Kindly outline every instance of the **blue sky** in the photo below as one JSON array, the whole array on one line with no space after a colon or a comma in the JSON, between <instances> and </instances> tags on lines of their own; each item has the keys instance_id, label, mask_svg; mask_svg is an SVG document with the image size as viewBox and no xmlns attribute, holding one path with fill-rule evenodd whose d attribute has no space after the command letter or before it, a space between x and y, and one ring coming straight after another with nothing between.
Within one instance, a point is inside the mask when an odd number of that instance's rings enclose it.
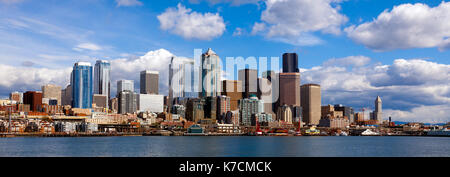
<instances>
[{"instance_id":1,"label":"blue sky","mask_svg":"<svg viewBox=\"0 0 450 177\"><path fill-rule=\"evenodd\" d=\"M221 58L243 56L281 57L283 52L295 52L299 54L299 63L302 70L302 83L310 82L322 84L324 92L322 102L326 104L342 103L356 107L373 107L373 101L378 94L386 98L385 109L390 110L390 114L407 119L417 114L426 115L426 110L445 110L438 118L426 118L432 121L450 121L450 83L449 78L450 38L450 2L438 0L407 1L403 0L319 0L315 1L301 0L185 0L180 1L170 0L161 1L149 0L0 0L0 67L5 68L2 77L12 74L5 71L29 70L34 76L27 78L26 74L0 82L0 95L5 96L11 91L37 89L46 82L55 83L65 87L69 76L59 76L69 72L74 62L82 60L93 62L97 59L105 59L125 65L117 65L118 76L112 80L122 79L137 79L133 72L123 67L141 61L149 64L145 69L153 69L165 60L158 55L167 55L163 52L148 53L162 49L176 56L193 58L193 49L198 48L204 49L212 48ZM207 24L205 28L191 27L192 23ZM255 30L256 24L262 24L266 27L259 31ZM387 18L378 18L384 11ZM397 90L409 90L411 93L402 93ZM187 20L192 20L186 25L179 25ZM420 116L413 119L420 120ZM178 15L173 18L169 15Z\"/></svg>"}]
</instances>

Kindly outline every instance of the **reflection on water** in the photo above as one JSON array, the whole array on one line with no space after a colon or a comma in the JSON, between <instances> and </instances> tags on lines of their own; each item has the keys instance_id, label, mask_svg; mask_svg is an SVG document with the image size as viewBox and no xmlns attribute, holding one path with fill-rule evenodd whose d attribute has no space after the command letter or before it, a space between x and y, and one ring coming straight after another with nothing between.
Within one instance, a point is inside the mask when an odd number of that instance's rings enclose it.
<instances>
[{"instance_id":1,"label":"reflection on water","mask_svg":"<svg viewBox=\"0 0 450 177\"><path fill-rule=\"evenodd\" d=\"M43 156L58 157L63 156L74 157L167 157L173 156L192 157L302 157L407 157L438 156L450 157L450 138L442 137L120 137L44 138L24 137L26 138L0 138L0 156L23 156L28 157Z\"/></svg>"}]
</instances>

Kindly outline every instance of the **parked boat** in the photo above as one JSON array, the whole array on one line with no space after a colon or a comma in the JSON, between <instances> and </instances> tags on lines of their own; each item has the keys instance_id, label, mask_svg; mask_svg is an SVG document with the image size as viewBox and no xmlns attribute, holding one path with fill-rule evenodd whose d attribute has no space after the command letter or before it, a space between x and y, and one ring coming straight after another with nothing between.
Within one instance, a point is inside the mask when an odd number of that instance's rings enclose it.
<instances>
[{"instance_id":1,"label":"parked boat","mask_svg":"<svg viewBox=\"0 0 450 177\"><path fill-rule=\"evenodd\" d=\"M360 134L363 136L379 136L380 134L381 133L374 132L369 129L366 129L365 131Z\"/></svg>"}]
</instances>

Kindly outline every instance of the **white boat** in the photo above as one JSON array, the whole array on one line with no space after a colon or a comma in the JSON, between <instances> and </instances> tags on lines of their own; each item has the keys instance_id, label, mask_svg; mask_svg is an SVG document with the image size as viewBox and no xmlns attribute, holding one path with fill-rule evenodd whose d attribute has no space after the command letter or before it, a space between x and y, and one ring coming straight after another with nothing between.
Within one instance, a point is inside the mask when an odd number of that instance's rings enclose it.
<instances>
[{"instance_id":1,"label":"white boat","mask_svg":"<svg viewBox=\"0 0 450 177\"><path fill-rule=\"evenodd\" d=\"M376 136L381 135L379 133L371 131L370 129L366 129L365 131L360 134L363 136Z\"/></svg>"}]
</instances>

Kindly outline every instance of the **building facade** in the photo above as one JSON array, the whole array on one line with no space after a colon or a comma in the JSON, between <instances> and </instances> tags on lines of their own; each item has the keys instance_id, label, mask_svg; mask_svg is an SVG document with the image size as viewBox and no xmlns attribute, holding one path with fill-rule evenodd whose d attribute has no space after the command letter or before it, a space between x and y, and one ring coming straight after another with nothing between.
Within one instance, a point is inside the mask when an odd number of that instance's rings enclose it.
<instances>
[{"instance_id":1,"label":"building facade","mask_svg":"<svg viewBox=\"0 0 450 177\"><path fill-rule=\"evenodd\" d=\"M301 86L301 106L303 110L303 122L309 125L318 125L321 117L321 90L320 85L316 84L306 84Z\"/></svg>"},{"instance_id":2,"label":"building facade","mask_svg":"<svg viewBox=\"0 0 450 177\"><path fill-rule=\"evenodd\" d=\"M262 113L264 109L264 105L263 101L257 99L259 98L256 97L252 97L248 98L245 98L240 100L240 105L239 103L240 109L241 119L240 121L241 125L247 126L251 126L251 121L254 114Z\"/></svg>"},{"instance_id":3,"label":"building facade","mask_svg":"<svg viewBox=\"0 0 450 177\"><path fill-rule=\"evenodd\" d=\"M9 99L16 102L18 104L22 104L23 102L23 93L19 92L13 92L11 93L10 94Z\"/></svg>"},{"instance_id":4,"label":"building facade","mask_svg":"<svg viewBox=\"0 0 450 177\"><path fill-rule=\"evenodd\" d=\"M242 82L237 80L226 80L222 81L222 83L223 88L222 91L222 95L226 96L230 98L230 110L239 110L239 99L240 101L243 97L242 88Z\"/></svg>"},{"instance_id":5,"label":"building facade","mask_svg":"<svg viewBox=\"0 0 450 177\"><path fill-rule=\"evenodd\" d=\"M118 80L117 83L117 97L119 93L123 91L130 91L134 92L134 81L132 80Z\"/></svg>"},{"instance_id":6,"label":"building facade","mask_svg":"<svg viewBox=\"0 0 450 177\"><path fill-rule=\"evenodd\" d=\"M60 86L49 84L42 86L43 99L46 99L44 98L51 100L57 100L57 105L61 105L62 104L62 100L61 86Z\"/></svg>"},{"instance_id":7,"label":"building facade","mask_svg":"<svg viewBox=\"0 0 450 177\"><path fill-rule=\"evenodd\" d=\"M279 76L280 92L279 90L280 96L279 105L284 105L284 104L292 106L299 106L301 105L300 100L301 95L300 88L300 73L280 73Z\"/></svg>"},{"instance_id":8,"label":"building facade","mask_svg":"<svg viewBox=\"0 0 450 177\"><path fill-rule=\"evenodd\" d=\"M130 91L123 91L119 93L118 102L118 113L121 114L131 113L136 113L137 109L138 109L137 104L138 94L134 92Z\"/></svg>"},{"instance_id":9,"label":"building facade","mask_svg":"<svg viewBox=\"0 0 450 177\"><path fill-rule=\"evenodd\" d=\"M140 74L140 93L143 94L155 94L155 95L159 94L159 72L157 71L151 71L145 70L147 71L142 71Z\"/></svg>"},{"instance_id":10,"label":"building facade","mask_svg":"<svg viewBox=\"0 0 450 177\"><path fill-rule=\"evenodd\" d=\"M42 92L38 91L28 91L24 93L23 101L25 105L26 104L30 105L30 110L33 112L41 112L43 107L42 104Z\"/></svg>"},{"instance_id":11,"label":"building facade","mask_svg":"<svg viewBox=\"0 0 450 177\"><path fill-rule=\"evenodd\" d=\"M164 110L164 96L162 95L144 94L140 94L139 93L137 102L138 104L138 110L144 112L162 113Z\"/></svg>"}]
</instances>

